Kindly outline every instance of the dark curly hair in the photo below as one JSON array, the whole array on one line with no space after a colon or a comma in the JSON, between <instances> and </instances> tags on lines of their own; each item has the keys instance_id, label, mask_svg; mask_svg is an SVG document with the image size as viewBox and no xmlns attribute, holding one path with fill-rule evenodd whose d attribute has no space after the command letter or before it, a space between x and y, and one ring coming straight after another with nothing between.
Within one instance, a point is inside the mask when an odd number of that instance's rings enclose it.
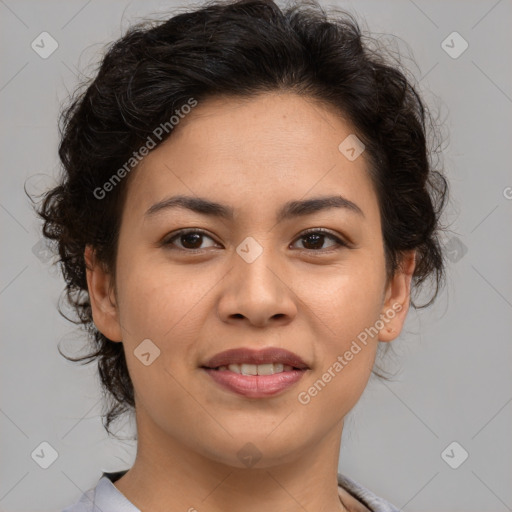
<instances>
[{"instance_id":1,"label":"dark curly hair","mask_svg":"<svg viewBox=\"0 0 512 512\"><path fill-rule=\"evenodd\" d=\"M156 127L167 121L193 97L199 102L214 96L248 97L271 91L288 91L322 102L348 118L365 146L369 172L379 200L388 277L399 268L401 252L416 249L416 266L413 277L414 292L428 278L434 285L430 300L418 308L432 304L444 280L444 260L439 237L441 229L440 216L447 198L447 181L432 159L439 146L428 147L437 135L436 124L400 62L372 44L375 40L364 35L354 15L338 9L334 17L313 0L305 1L280 8L271 0L243 0L231 2L210 2L162 21L148 20L131 27L124 36L110 45L102 60L95 78L81 84L61 113L59 155L63 166L59 185L46 192L37 213L44 221L43 234L59 256L58 261L66 283L65 296L77 318L66 318L86 330L95 349L86 356L68 360L90 362L97 359L102 387L110 404L102 423L109 434L112 421L125 412L135 410L134 391L126 363L123 344L110 342L94 325L87 285L84 251L87 244L93 246L97 258L114 276L120 218L130 176L120 180L102 200L94 191L104 186L147 140ZM170 130L158 143L170 136Z\"/></svg>"}]
</instances>

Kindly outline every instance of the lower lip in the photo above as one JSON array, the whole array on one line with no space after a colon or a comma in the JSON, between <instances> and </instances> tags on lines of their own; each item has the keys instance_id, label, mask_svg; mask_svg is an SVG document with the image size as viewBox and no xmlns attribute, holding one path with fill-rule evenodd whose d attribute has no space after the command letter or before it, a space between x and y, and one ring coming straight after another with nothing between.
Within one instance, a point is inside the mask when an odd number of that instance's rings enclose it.
<instances>
[{"instance_id":1,"label":"lower lip","mask_svg":"<svg viewBox=\"0 0 512 512\"><path fill-rule=\"evenodd\" d=\"M223 371L207 368L203 368L212 378L216 382L223 387L243 396L254 398L260 398L275 395L291 387L303 377L305 370L297 370L287 371L271 375L256 376L239 374L228 370Z\"/></svg>"}]
</instances>

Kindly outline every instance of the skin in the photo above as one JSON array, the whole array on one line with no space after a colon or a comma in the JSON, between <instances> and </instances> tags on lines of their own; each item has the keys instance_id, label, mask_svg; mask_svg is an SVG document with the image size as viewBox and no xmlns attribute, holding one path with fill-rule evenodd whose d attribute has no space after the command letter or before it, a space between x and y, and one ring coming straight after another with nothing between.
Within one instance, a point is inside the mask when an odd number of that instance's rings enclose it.
<instances>
[{"instance_id":1,"label":"skin","mask_svg":"<svg viewBox=\"0 0 512 512\"><path fill-rule=\"evenodd\" d=\"M291 93L265 93L250 99L216 98L200 103L174 129L172 136L148 155L130 175L120 231L115 280L95 259L92 247L86 247L87 278L95 326L112 341L123 343L135 391L138 446L134 466L114 485L142 511L192 510L214 512L229 510L330 511L362 510L345 491L339 497L336 476L344 417L358 401L368 381L379 341L388 342L399 336L409 307L411 279L415 266L414 252L405 253L400 271L387 281L378 200L366 169L365 153L351 162L337 148L354 129L330 107ZM246 398L219 387L199 366L218 352L239 347L261 348L274 346L285 348L299 355L310 367L299 383L271 398ZM350 362L306 406L298 401L298 394L312 386L351 345L358 335L394 307L402 307ZM225 220L182 209L167 209L147 219L143 213L156 202L176 194L204 197L234 207L234 220ZM344 208L333 208L276 223L275 214L285 202L339 194L359 205L364 217ZM264 250L256 260L248 264L235 250L248 235L254 238ZM160 355L146 367L133 352L148 337L160 349ZM198 241L176 237L172 247L158 244L183 227L202 229L209 234ZM308 228L325 228L352 245L339 248L329 236L319 241L299 236ZM247 468L236 454L250 441L262 455L254 467ZM193 254L194 247L204 249L202 254Z\"/></svg>"}]
</instances>

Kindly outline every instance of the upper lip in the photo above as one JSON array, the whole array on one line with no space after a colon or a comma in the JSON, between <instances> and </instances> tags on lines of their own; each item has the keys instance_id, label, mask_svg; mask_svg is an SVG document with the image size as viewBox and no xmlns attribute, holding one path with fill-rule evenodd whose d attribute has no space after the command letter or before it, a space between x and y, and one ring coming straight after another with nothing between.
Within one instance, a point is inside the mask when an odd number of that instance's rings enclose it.
<instances>
[{"instance_id":1,"label":"upper lip","mask_svg":"<svg viewBox=\"0 0 512 512\"><path fill-rule=\"evenodd\" d=\"M308 369L306 363L297 355L285 349L271 347L258 350L246 348L240 348L227 350L217 354L204 363L203 367L212 368L216 368L220 366L227 366L231 364L254 364L279 363L301 369Z\"/></svg>"}]
</instances>

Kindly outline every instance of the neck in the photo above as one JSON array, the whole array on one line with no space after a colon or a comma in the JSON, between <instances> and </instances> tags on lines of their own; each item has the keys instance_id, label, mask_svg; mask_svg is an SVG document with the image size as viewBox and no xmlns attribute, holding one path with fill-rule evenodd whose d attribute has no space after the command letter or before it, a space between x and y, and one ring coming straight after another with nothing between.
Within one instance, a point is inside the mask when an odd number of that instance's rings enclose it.
<instances>
[{"instance_id":1,"label":"neck","mask_svg":"<svg viewBox=\"0 0 512 512\"><path fill-rule=\"evenodd\" d=\"M136 459L131 469L113 485L141 511L166 512L173 510L208 512L223 512L227 510L243 510L249 512L273 511L288 512L311 510L322 512L347 512L338 495L337 471L343 421L339 422L313 446L300 450L300 454L284 462L263 457L254 467L235 467L199 453L190 447L178 442L145 417L141 418L137 415L138 444Z\"/></svg>"}]
</instances>

